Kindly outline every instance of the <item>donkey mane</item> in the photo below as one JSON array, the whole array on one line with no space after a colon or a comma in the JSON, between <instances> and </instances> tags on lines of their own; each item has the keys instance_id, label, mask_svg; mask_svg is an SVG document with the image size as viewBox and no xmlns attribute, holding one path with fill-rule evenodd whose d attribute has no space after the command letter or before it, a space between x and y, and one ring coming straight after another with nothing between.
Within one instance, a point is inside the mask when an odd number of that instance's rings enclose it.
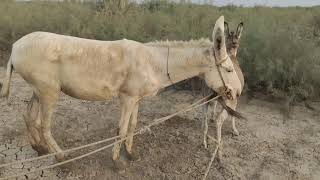
<instances>
[{"instance_id":1,"label":"donkey mane","mask_svg":"<svg viewBox=\"0 0 320 180\"><path fill-rule=\"evenodd\" d=\"M200 38L195 40L191 39L190 41L186 41L178 40L180 41L175 40L171 41L168 40L164 41L154 41L146 43L144 44L149 46L166 47L182 47L180 48L187 47L208 47L212 46L212 41L211 41L207 38Z\"/></svg>"}]
</instances>

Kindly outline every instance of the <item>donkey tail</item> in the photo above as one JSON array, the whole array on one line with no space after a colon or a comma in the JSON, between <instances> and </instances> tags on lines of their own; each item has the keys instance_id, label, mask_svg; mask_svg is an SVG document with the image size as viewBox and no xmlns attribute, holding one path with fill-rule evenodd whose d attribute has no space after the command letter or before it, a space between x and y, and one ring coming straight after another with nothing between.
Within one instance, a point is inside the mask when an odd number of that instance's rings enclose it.
<instances>
[{"instance_id":1,"label":"donkey tail","mask_svg":"<svg viewBox=\"0 0 320 180\"><path fill-rule=\"evenodd\" d=\"M219 102L222 106L228 113L230 115L240 119L245 119L246 121L246 118L240 113L234 110L228 106L227 106L225 102L222 98L221 96L218 100Z\"/></svg>"},{"instance_id":2,"label":"donkey tail","mask_svg":"<svg viewBox=\"0 0 320 180\"><path fill-rule=\"evenodd\" d=\"M0 94L0 98L3 97L8 97L9 95L9 91L11 80L12 73L13 71L13 67L11 58L10 58L7 65L6 76L2 84L0 82L0 90L1 88Z\"/></svg>"}]
</instances>

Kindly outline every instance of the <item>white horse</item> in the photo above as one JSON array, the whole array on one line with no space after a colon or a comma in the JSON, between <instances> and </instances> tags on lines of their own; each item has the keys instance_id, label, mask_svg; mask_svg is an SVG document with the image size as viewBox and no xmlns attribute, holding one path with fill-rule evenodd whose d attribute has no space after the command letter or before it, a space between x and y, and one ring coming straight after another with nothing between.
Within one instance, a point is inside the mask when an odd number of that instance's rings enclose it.
<instances>
[{"instance_id":1,"label":"white horse","mask_svg":"<svg viewBox=\"0 0 320 180\"><path fill-rule=\"evenodd\" d=\"M92 40L43 32L34 32L23 37L13 44L12 52L7 67L6 78L2 85L0 96L8 96L11 76L13 69L33 88L33 95L28 105L27 111L24 117L29 133L29 139L32 146L39 154L58 152L62 151L51 134L51 118L59 96L60 91L75 98L96 101L105 101L113 97L119 97L121 105L121 117L119 123L119 134L121 138L129 137L124 144L129 158L134 159L134 154L132 150L133 136L136 127L139 102L144 97L156 95L158 90L187 78L198 76L203 77L210 88L217 92L223 92L224 96L222 101L226 104L225 109L221 111L218 121L221 125L227 117L229 112L235 112L235 101L241 93L241 83L236 73L232 62L226 50L224 30L224 19L222 15L216 22L213 32L213 45L209 48L185 47L166 47L154 45L147 45L130 40L104 41ZM123 162L119 161L121 142L113 147L113 159L117 168L124 168ZM63 160L64 154L59 153L55 158Z\"/></svg>"}]
</instances>

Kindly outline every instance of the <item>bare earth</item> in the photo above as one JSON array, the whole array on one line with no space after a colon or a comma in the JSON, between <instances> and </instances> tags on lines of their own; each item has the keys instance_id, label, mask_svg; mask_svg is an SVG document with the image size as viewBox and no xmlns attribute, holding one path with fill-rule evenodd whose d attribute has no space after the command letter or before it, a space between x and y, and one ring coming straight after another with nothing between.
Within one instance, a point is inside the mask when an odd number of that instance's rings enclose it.
<instances>
[{"instance_id":1,"label":"bare earth","mask_svg":"<svg viewBox=\"0 0 320 180\"><path fill-rule=\"evenodd\" d=\"M245 100L241 101L239 111L248 117L248 121L238 120L238 128L241 136L236 137L232 136L230 119L226 121L223 129L224 155L221 163L214 162L207 179L223 180L228 179L277 180L320 180L320 116L319 111L311 111L302 106L293 106L291 119L287 119L281 114L279 103L272 103L261 100ZM111 149L106 150L78 161L66 165L62 167L28 175L18 179L39 179L43 180L68 179L86 179L108 180L125 179L176 180L201 179L210 159L211 150L205 150L202 146L201 120L203 116L201 108L181 115L170 120L163 124L153 128L151 133L140 135L135 138L134 148L140 154L141 160L129 164L127 171L123 174L115 173L111 159ZM90 102L77 100L62 94L54 118L54 124L53 133L59 145L64 149L78 146L106 138L115 136L119 117L119 104L116 99L108 102ZM31 96L31 89L20 76L14 73L9 104L2 98L0 102L0 164L37 156L28 143L25 124L22 117L27 103ZM168 115L190 104L200 97L193 97L189 91L180 91L170 90L161 93L157 96L143 101L140 107L138 127L142 127L156 118ZM0 169L0 176L2 177L30 170L54 163L54 158L43 161L23 164ZM215 135L215 123L210 122L209 130L211 135ZM4 69L0 68L0 79L4 78ZM71 158L87 151L70 154ZM312 104L319 110L320 104ZM209 148L214 149L215 144L211 143Z\"/></svg>"}]
</instances>

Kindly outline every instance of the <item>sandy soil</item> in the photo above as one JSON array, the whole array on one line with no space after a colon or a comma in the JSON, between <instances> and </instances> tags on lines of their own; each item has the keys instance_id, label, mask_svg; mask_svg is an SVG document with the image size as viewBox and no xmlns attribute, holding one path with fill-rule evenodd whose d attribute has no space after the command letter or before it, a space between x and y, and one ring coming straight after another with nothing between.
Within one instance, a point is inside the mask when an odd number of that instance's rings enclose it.
<instances>
[{"instance_id":1,"label":"sandy soil","mask_svg":"<svg viewBox=\"0 0 320 180\"><path fill-rule=\"evenodd\" d=\"M227 179L278 180L320 180L320 116L319 111L311 111L302 106L293 106L290 119L284 118L281 112L279 103L273 103L256 99L246 100L241 101L239 111L248 117L248 120L239 120L237 125L241 135L237 137L232 136L230 120L226 121L223 128L224 153L222 163L215 161L209 174L208 179L222 180ZM114 172L111 157L111 149L96 154L86 158L64 166L46 171L28 175L18 179L39 179L43 180L68 179L95 179L99 180L110 179L186 180L201 179L210 159L211 150L205 150L202 146L201 120L203 116L201 108L173 118L160 126L152 128L153 132L135 137L134 147L141 157L140 161L131 163L124 174L118 174ZM60 146L65 149L85 144L115 135L119 116L119 104L117 100L106 102L90 102L78 100L62 95L59 102L54 118L53 134ZM37 156L28 143L25 124L22 118L27 102L31 96L31 90L22 78L14 73L9 105L2 99L0 103L0 164ZM153 119L172 113L190 104L200 97L193 97L189 91L167 90L156 97L145 100L141 103L139 118L139 127L149 123ZM49 159L44 161L23 164L0 169L0 177L26 171L53 163L55 159ZM210 134L214 135L215 123L211 123L209 128ZM0 79L4 77L4 69L0 68ZM313 104L319 110L320 104ZM214 143L209 146L214 149Z\"/></svg>"}]
</instances>

